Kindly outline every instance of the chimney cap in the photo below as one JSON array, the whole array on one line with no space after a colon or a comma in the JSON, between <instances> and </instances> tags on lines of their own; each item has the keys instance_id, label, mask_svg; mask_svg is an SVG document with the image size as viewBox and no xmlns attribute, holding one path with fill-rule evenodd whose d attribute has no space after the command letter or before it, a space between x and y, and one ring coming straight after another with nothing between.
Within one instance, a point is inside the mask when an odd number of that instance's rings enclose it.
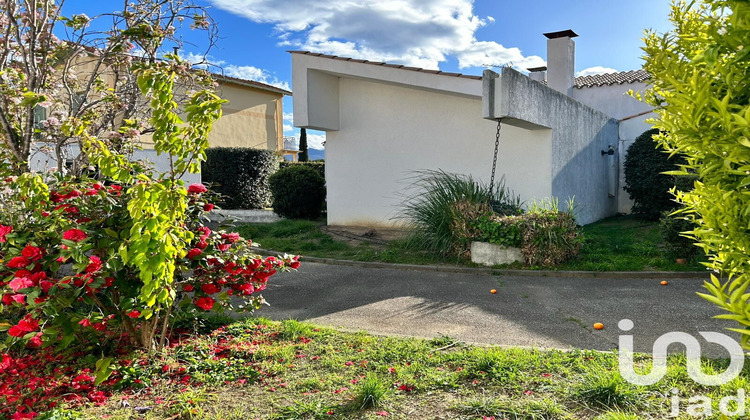
<instances>
[{"instance_id":1,"label":"chimney cap","mask_svg":"<svg viewBox=\"0 0 750 420\"><path fill-rule=\"evenodd\" d=\"M548 68L545 66L541 66L541 67L528 68L526 69L530 72L537 72L546 71Z\"/></svg>"},{"instance_id":2,"label":"chimney cap","mask_svg":"<svg viewBox=\"0 0 750 420\"><path fill-rule=\"evenodd\" d=\"M543 35L549 39L554 39L558 38L567 37L573 38L579 36L575 32L569 29L563 31L544 33Z\"/></svg>"}]
</instances>

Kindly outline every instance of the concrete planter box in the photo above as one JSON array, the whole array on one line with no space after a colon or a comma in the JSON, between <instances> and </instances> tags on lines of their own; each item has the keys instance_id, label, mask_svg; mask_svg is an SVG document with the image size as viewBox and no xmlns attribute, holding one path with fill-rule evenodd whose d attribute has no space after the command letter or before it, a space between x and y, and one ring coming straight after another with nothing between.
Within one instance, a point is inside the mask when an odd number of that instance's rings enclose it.
<instances>
[{"instance_id":1,"label":"concrete planter box","mask_svg":"<svg viewBox=\"0 0 750 420\"><path fill-rule=\"evenodd\" d=\"M227 219L232 219L242 223L273 223L282 219L270 210L229 210L221 209L209 213L210 220L217 222L222 222Z\"/></svg>"},{"instance_id":2,"label":"concrete planter box","mask_svg":"<svg viewBox=\"0 0 750 420\"><path fill-rule=\"evenodd\" d=\"M490 266L506 264L523 261L523 256L520 248L506 247L484 242L471 242L471 261L474 263Z\"/></svg>"}]
</instances>

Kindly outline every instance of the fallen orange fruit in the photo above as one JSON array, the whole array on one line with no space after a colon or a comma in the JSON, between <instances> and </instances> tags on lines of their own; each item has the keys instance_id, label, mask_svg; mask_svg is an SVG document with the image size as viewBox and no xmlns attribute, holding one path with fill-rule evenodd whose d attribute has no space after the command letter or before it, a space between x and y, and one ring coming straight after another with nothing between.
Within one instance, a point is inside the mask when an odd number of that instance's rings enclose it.
<instances>
[{"instance_id":1,"label":"fallen orange fruit","mask_svg":"<svg viewBox=\"0 0 750 420\"><path fill-rule=\"evenodd\" d=\"M490 292L492 294L496 294L497 292L497 290L495 289L491 289Z\"/></svg>"},{"instance_id":2,"label":"fallen orange fruit","mask_svg":"<svg viewBox=\"0 0 750 420\"><path fill-rule=\"evenodd\" d=\"M669 283L665 280L664 280L659 283L663 286L669 285L667 284Z\"/></svg>"},{"instance_id":3,"label":"fallen orange fruit","mask_svg":"<svg viewBox=\"0 0 750 420\"><path fill-rule=\"evenodd\" d=\"M592 326L597 330L601 330L604 329L604 325L601 323L596 323Z\"/></svg>"}]
</instances>

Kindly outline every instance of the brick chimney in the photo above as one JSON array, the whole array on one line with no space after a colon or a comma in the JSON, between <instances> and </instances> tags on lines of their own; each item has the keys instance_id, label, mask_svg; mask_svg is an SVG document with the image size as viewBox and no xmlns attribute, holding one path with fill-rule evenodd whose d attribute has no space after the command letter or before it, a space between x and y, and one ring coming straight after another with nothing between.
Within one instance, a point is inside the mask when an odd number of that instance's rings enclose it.
<instances>
[{"instance_id":1,"label":"brick chimney","mask_svg":"<svg viewBox=\"0 0 750 420\"><path fill-rule=\"evenodd\" d=\"M575 62L575 43L572 38L579 36L571 30L563 30L565 31L553 32L543 34L548 38L547 45L547 85L552 88L567 95L571 95L574 82Z\"/></svg>"}]
</instances>

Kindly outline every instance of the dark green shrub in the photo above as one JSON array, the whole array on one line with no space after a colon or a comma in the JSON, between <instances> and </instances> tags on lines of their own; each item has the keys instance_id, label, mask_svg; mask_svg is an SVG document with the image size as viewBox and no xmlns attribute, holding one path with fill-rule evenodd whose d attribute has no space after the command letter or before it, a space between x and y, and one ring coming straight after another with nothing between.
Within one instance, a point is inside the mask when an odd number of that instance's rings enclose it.
<instances>
[{"instance_id":1,"label":"dark green shrub","mask_svg":"<svg viewBox=\"0 0 750 420\"><path fill-rule=\"evenodd\" d=\"M699 249L695 244L695 239L686 237L681 234L684 232L692 231L695 227L691 221L682 218L678 215L671 215L671 212L664 212L661 217L659 225L661 235L664 241L666 249L673 257L691 259L697 255Z\"/></svg>"},{"instance_id":2,"label":"dark green shrub","mask_svg":"<svg viewBox=\"0 0 750 420\"><path fill-rule=\"evenodd\" d=\"M315 219L320 217L326 195L325 181L315 169L305 166L296 165L281 169L269 178L270 189L273 197L272 207L275 213L283 217L293 219Z\"/></svg>"},{"instance_id":3,"label":"dark green shrub","mask_svg":"<svg viewBox=\"0 0 750 420\"><path fill-rule=\"evenodd\" d=\"M268 183L269 177L278 169L279 159L275 152L265 150L246 148L211 148L206 151L207 159L202 163L201 168L202 181L212 185L212 190L220 193L222 197L218 203L222 207L228 209L254 209L268 207L271 202L271 194Z\"/></svg>"},{"instance_id":4,"label":"dark green shrub","mask_svg":"<svg viewBox=\"0 0 750 420\"><path fill-rule=\"evenodd\" d=\"M302 166L309 167L314 169L325 179L325 161L313 161L301 162L281 161L279 168L282 169L287 167L298 166Z\"/></svg>"},{"instance_id":5,"label":"dark green shrub","mask_svg":"<svg viewBox=\"0 0 750 420\"><path fill-rule=\"evenodd\" d=\"M651 220L658 220L662 212L672 210L676 208L673 195L668 191L677 184L674 176L662 174L664 172L678 170L678 164L684 163L684 158L677 156L670 157L663 149L658 148L653 136L660 132L656 129L651 129L638 136L635 141L627 150L624 165L625 185L624 189L634 201L632 212Z\"/></svg>"},{"instance_id":6,"label":"dark green shrub","mask_svg":"<svg viewBox=\"0 0 750 420\"><path fill-rule=\"evenodd\" d=\"M491 190L488 185L480 183L469 176L448 173L441 171L426 170L415 173L414 180L405 193L404 207L399 216L405 222L412 232L408 242L411 247L442 254L468 255L471 242L477 233L472 224L476 219L490 212L493 204L520 212L520 200L505 189L502 183Z\"/></svg>"}]
</instances>

